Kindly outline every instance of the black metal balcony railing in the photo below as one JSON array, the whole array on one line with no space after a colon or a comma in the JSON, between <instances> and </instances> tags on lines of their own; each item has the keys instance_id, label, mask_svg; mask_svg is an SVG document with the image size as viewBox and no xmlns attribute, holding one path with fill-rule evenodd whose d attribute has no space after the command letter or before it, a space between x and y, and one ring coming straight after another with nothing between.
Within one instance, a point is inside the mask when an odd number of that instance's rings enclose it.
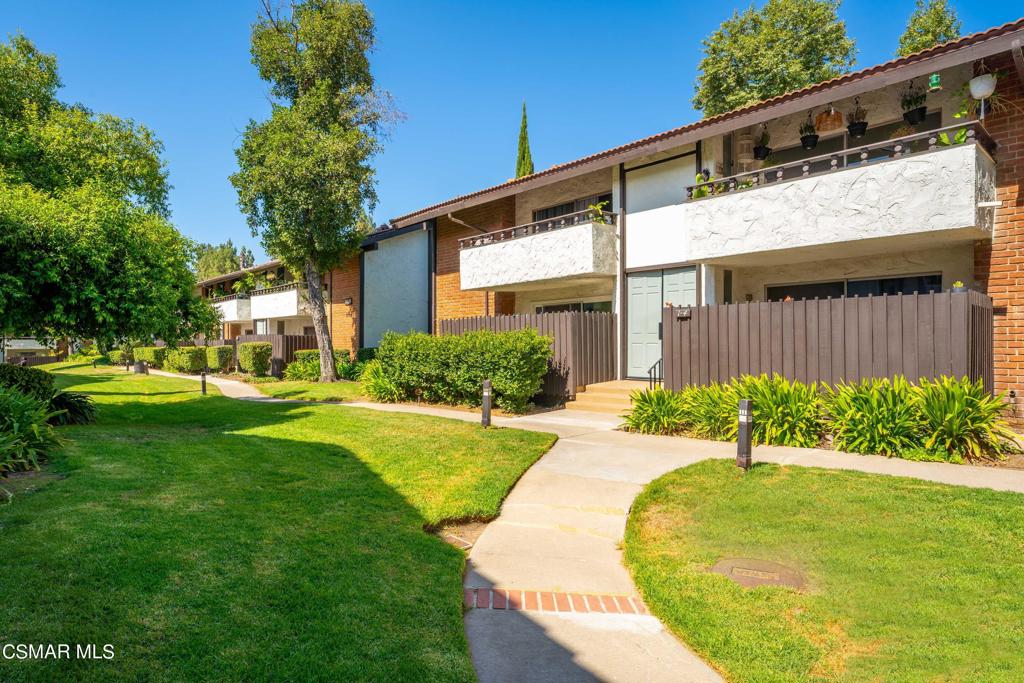
<instances>
[{"instance_id":1,"label":"black metal balcony railing","mask_svg":"<svg viewBox=\"0 0 1024 683\"><path fill-rule=\"evenodd\" d=\"M912 155L923 154L965 144L979 144L989 155L994 157L996 144L978 120L923 132L894 139L849 148L839 151L696 184L686 187L687 201L694 201L720 195L832 172L846 168L887 161Z\"/></svg>"},{"instance_id":2,"label":"black metal balcony railing","mask_svg":"<svg viewBox=\"0 0 1024 683\"><path fill-rule=\"evenodd\" d=\"M465 238L459 240L459 248L464 249L510 240L582 224L595 223L614 225L616 221L616 215L610 212L589 209L581 211L563 215L548 219Z\"/></svg>"}]
</instances>

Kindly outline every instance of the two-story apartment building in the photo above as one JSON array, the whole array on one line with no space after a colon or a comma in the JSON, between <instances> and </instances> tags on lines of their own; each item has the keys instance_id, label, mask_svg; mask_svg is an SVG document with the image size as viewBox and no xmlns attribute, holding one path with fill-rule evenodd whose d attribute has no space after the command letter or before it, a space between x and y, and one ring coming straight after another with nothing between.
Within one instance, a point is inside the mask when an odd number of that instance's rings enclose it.
<instances>
[{"instance_id":1,"label":"two-story apartment building","mask_svg":"<svg viewBox=\"0 0 1024 683\"><path fill-rule=\"evenodd\" d=\"M1024 163L1024 60L1021 56L1024 24L1022 20L768 100L429 206L394 219L363 254L364 338L369 345L391 324L378 309L403 310L407 317L395 328L431 330L444 318L501 313L607 309L618 313L620 376L643 378L661 356L660 321L665 302L678 305L940 291L960 282L995 298L996 386L1016 387L1024 367L1015 339L1024 318L1024 260L1018 237L1024 227L1019 184ZM975 75L996 74L996 96L987 98L984 120L963 111L978 108L970 91ZM801 124L816 123L816 140L801 140ZM903 96L909 92L925 100L905 109ZM392 288L365 285L385 279ZM388 275L373 271L390 261Z\"/></svg>"},{"instance_id":2,"label":"two-story apartment building","mask_svg":"<svg viewBox=\"0 0 1024 683\"><path fill-rule=\"evenodd\" d=\"M665 304L686 305L940 291L959 283L992 296L995 306L995 373L997 389L1019 388L1024 366L1017 336L1024 328L1024 204L1019 188L1024 168L1024 19L780 96L425 207L396 218L365 241L360 256L328 276L332 337L339 348L374 346L386 330L438 330L440 320L470 316L572 310L617 312L617 358L621 378L644 378L662 355L661 313ZM226 316L227 333L256 327L261 318L269 332L302 327L301 298L284 321L256 310L257 293L249 297L250 310ZM986 96L983 121L976 117L978 88L993 81L984 74L995 74L995 94ZM803 139L801 124L814 123L816 138Z\"/></svg>"}]
</instances>

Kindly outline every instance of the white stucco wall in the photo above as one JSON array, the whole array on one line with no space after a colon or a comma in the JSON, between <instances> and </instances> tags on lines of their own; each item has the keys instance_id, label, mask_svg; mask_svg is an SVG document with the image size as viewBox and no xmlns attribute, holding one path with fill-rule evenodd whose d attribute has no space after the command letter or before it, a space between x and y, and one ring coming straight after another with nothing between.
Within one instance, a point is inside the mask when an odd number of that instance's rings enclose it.
<instances>
[{"instance_id":1,"label":"white stucco wall","mask_svg":"<svg viewBox=\"0 0 1024 683\"><path fill-rule=\"evenodd\" d=\"M429 288L428 233L424 230L419 230L380 241L376 250L364 252L363 323L363 346L377 346L382 335L387 331L406 332L416 330L426 332L429 328Z\"/></svg>"},{"instance_id":2,"label":"white stucco wall","mask_svg":"<svg viewBox=\"0 0 1024 683\"><path fill-rule=\"evenodd\" d=\"M627 218L627 268L693 261L817 245L838 244L876 238L922 234L980 240L990 235L989 218L976 204L994 198L994 164L984 152L972 144L877 163L645 211Z\"/></svg>"},{"instance_id":3,"label":"white stucco wall","mask_svg":"<svg viewBox=\"0 0 1024 683\"><path fill-rule=\"evenodd\" d=\"M975 228L977 219L979 165L991 165L991 160L974 145L964 145L920 155L873 164L681 204L680 220L689 233L689 258L695 260L738 254L927 232ZM976 238L987 236L979 229Z\"/></svg>"},{"instance_id":4,"label":"white stucco wall","mask_svg":"<svg viewBox=\"0 0 1024 683\"><path fill-rule=\"evenodd\" d=\"M568 179L564 181L521 193L516 196L516 225L523 225L533 222L533 210L546 208L577 199L611 192L613 177L617 169L602 169ZM613 206L609 205L606 210L611 211Z\"/></svg>"},{"instance_id":5,"label":"white stucco wall","mask_svg":"<svg viewBox=\"0 0 1024 683\"><path fill-rule=\"evenodd\" d=\"M617 262L615 226L608 224L585 223L533 235L460 250L461 286L463 290L509 288L526 283L599 275L610 276L617 272Z\"/></svg>"},{"instance_id":6,"label":"white stucco wall","mask_svg":"<svg viewBox=\"0 0 1024 683\"><path fill-rule=\"evenodd\" d=\"M808 261L774 266L733 268L733 300L743 302L749 293L752 301L764 301L767 286L841 280L942 273L942 288L947 289L958 279L969 285L974 285L974 247L971 241L935 249L926 249L874 255L867 257ZM709 303L722 303L718 300Z\"/></svg>"},{"instance_id":7,"label":"white stucco wall","mask_svg":"<svg viewBox=\"0 0 1024 683\"><path fill-rule=\"evenodd\" d=\"M304 312L302 302L304 295L301 289L291 288L283 291L261 294L254 292L250 298L250 309L252 319L279 318L295 316Z\"/></svg>"},{"instance_id":8,"label":"white stucco wall","mask_svg":"<svg viewBox=\"0 0 1024 683\"><path fill-rule=\"evenodd\" d=\"M251 319L250 299L237 299L228 300L214 303L214 306L221 314L223 322L237 322Z\"/></svg>"}]
</instances>

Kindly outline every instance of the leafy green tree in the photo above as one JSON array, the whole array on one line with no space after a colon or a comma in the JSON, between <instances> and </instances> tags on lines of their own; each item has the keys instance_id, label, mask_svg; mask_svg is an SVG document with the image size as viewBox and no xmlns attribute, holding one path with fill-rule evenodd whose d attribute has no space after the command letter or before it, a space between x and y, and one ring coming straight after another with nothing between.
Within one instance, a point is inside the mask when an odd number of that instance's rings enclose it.
<instances>
[{"instance_id":1,"label":"leafy green tree","mask_svg":"<svg viewBox=\"0 0 1024 683\"><path fill-rule=\"evenodd\" d=\"M196 248L195 270L197 279L201 281L245 268L254 266L252 253L247 247L236 248L230 239L226 242L218 245L206 244L199 244Z\"/></svg>"},{"instance_id":2,"label":"leafy green tree","mask_svg":"<svg viewBox=\"0 0 1024 683\"><path fill-rule=\"evenodd\" d=\"M146 339L155 336L174 342L217 327L216 311L194 294L195 280L189 268L193 245L168 222L166 169L160 157L162 146L149 130L132 122L60 102L55 96L60 83L55 56L40 53L28 39L19 35L0 45L0 334L12 335L91 337L103 344L126 338Z\"/></svg>"},{"instance_id":3,"label":"leafy green tree","mask_svg":"<svg viewBox=\"0 0 1024 683\"><path fill-rule=\"evenodd\" d=\"M534 168L529 144L528 133L526 105L524 100L522 107L522 112L521 125L519 134L516 167L516 178L534 174Z\"/></svg>"},{"instance_id":4,"label":"leafy green tree","mask_svg":"<svg viewBox=\"0 0 1024 683\"><path fill-rule=\"evenodd\" d=\"M374 21L363 3L338 0L309 0L292 4L289 10L277 11L265 0L259 17L252 29L251 57L262 78L268 82L274 102L269 120L249 123L237 155L239 170L231 179L254 235L259 236L264 248L305 281L320 354L321 382L336 381L335 364L324 305L323 275L355 252L372 224L369 213L376 201L373 156L381 149L380 138L393 111L386 95L376 89L368 57L375 43Z\"/></svg>"},{"instance_id":5,"label":"leafy green tree","mask_svg":"<svg viewBox=\"0 0 1024 683\"><path fill-rule=\"evenodd\" d=\"M752 5L742 12L737 11L703 42L703 56L698 67L699 72L693 104L707 116L713 116L841 75L849 70L855 60L855 44L847 35L845 23L838 18L839 0L769 0L759 9Z\"/></svg>"},{"instance_id":6,"label":"leafy green tree","mask_svg":"<svg viewBox=\"0 0 1024 683\"><path fill-rule=\"evenodd\" d=\"M962 25L955 11L946 0L917 0L915 9L909 18L907 28L900 37L897 55L902 57L960 37Z\"/></svg>"}]
</instances>

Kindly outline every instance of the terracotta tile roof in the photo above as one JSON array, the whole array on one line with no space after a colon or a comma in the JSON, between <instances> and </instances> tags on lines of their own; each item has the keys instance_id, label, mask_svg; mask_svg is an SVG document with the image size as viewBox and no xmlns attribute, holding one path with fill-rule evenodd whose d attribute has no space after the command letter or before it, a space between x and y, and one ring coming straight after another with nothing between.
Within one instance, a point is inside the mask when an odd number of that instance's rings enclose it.
<instances>
[{"instance_id":1,"label":"terracotta tile roof","mask_svg":"<svg viewBox=\"0 0 1024 683\"><path fill-rule=\"evenodd\" d=\"M517 186L545 176L553 175L595 161L647 146L679 135L776 105L780 103L809 95L842 85L858 81L877 74L890 71L1024 29L1024 17L1015 21L977 33L899 58L815 84L750 105L679 127L565 163L552 166L542 171L447 200L392 219L390 229L411 218L437 211L447 206L473 199L500 190Z\"/></svg>"}]
</instances>

